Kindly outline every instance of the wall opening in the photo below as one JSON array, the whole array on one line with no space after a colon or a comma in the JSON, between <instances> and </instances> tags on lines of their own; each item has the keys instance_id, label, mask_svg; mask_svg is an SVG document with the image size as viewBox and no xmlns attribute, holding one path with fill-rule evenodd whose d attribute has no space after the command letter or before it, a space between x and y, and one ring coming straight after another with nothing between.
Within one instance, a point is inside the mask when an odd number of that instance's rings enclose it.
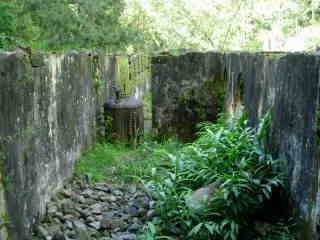
<instances>
[{"instance_id":1,"label":"wall opening","mask_svg":"<svg viewBox=\"0 0 320 240\"><path fill-rule=\"evenodd\" d=\"M146 55L140 54L133 54L135 55L121 56L117 56L117 71L116 84L115 88L119 89L123 97L134 97L135 99L143 102L144 118L144 133L151 133L152 129L152 106L151 83L151 66L150 57Z\"/></svg>"}]
</instances>

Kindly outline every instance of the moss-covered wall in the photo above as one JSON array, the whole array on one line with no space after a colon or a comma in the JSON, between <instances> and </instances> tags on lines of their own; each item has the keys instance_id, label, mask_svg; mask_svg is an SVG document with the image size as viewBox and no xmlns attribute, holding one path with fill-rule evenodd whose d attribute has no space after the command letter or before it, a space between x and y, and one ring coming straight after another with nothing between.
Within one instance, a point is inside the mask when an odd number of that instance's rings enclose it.
<instances>
[{"instance_id":1,"label":"moss-covered wall","mask_svg":"<svg viewBox=\"0 0 320 240\"><path fill-rule=\"evenodd\" d=\"M229 114L234 114L240 109L244 109L248 114L248 125L256 127L260 119L271 107L272 117L272 123L265 146L277 157L284 161L289 178L289 189L294 199L296 212L304 224L301 239L319 239L320 231L320 199L318 181L319 160L317 160L316 135L316 112L319 96L319 56L308 54L262 53L210 53L189 53L179 56L164 55L152 57L152 87L153 125L161 135L177 135L183 139L187 139L194 136L196 122L204 120L214 120L223 107Z\"/></svg>"},{"instance_id":2,"label":"moss-covered wall","mask_svg":"<svg viewBox=\"0 0 320 240\"><path fill-rule=\"evenodd\" d=\"M225 76L223 68L221 67L222 61L218 54L187 53L189 54L178 56L168 55L164 55L152 58L151 64L152 74L152 84L153 126L159 135L177 135L181 139L187 141L193 138L196 131L196 124L202 121L209 120L213 121L217 119L217 115L221 112L224 106Z\"/></svg>"},{"instance_id":3,"label":"moss-covered wall","mask_svg":"<svg viewBox=\"0 0 320 240\"><path fill-rule=\"evenodd\" d=\"M114 64L114 58L99 54L88 53L54 54L32 54L21 51L0 54L0 149L6 158L1 158L1 178L5 180L6 184L2 184L5 190L0 189L0 215L5 213L8 219L7 229L12 240L26 240L31 239L31 226L43 216L46 210L46 203L52 195L62 184L63 180L71 175L74 162L78 159L81 153L87 149L95 142L96 134L96 120L100 109L110 94L110 83L115 73Z\"/></svg>"}]
</instances>

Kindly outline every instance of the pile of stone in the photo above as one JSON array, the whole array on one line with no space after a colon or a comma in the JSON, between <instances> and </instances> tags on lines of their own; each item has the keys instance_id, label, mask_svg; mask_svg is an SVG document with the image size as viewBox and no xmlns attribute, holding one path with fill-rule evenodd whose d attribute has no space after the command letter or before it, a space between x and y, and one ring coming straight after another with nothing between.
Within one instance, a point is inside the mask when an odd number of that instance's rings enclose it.
<instances>
[{"instance_id":1,"label":"pile of stone","mask_svg":"<svg viewBox=\"0 0 320 240\"><path fill-rule=\"evenodd\" d=\"M47 206L47 215L44 221L35 228L35 239L52 240L87 240L91 239L104 240L132 240L137 239L137 237L142 230L146 221L151 219L153 215L152 210L149 210L152 203L146 193L133 185L125 186L117 186L104 183L89 184L78 178L66 185L62 191L57 194Z\"/></svg>"}]
</instances>

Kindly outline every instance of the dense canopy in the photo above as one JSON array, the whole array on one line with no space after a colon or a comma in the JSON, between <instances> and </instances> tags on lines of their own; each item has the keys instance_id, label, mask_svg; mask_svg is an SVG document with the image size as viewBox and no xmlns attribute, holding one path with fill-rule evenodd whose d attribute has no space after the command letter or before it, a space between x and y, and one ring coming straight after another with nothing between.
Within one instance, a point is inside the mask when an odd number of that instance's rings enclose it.
<instances>
[{"instance_id":1,"label":"dense canopy","mask_svg":"<svg viewBox=\"0 0 320 240\"><path fill-rule=\"evenodd\" d=\"M102 49L110 52L155 51L177 49L212 50L280 50L291 51L314 50L320 42L320 0L159 0L1 0L0 5L0 48L11 48L17 45L30 46L37 49L48 50L89 49Z\"/></svg>"}]
</instances>

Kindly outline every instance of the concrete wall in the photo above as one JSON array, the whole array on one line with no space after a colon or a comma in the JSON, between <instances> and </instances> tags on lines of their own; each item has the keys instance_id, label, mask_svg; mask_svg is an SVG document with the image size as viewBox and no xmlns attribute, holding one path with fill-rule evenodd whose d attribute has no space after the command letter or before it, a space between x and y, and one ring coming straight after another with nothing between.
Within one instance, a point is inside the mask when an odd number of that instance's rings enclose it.
<instances>
[{"instance_id":1,"label":"concrete wall","mask_svg":"<svg viewBox=\"0 0 320 240\"><path fill-rule=\"evenodd\" d=\"M218 113L222 111L221 106L223 105L225 88L224 73L220 54L212 54L193 53L179 56L170 56L164 55L152 58L151 63L151 80L153 126L159 135L173 135L177 134L180 138L187 141L193 138L196 130L196 123L206 120L215 120Z\"/></svg>"},{"instance_id":2,"label":"concrete wall","mask_svg":"<svg viewBox=\"0 0 320 240\"><path fill-rule=\"evenodd\" d=\"M110 94L110 80L114 75L114 63L113 58L89 53L75 53L66 55L54 54L50 55L36 54L30 55L22 50L17 52L0 54L0 134L1 170L0 215L1 223L9 221L6 228L2 228L1 239L5 239L8 231L12 240L24 240L31 239L30 233L32 224L45 214L46 203L52 195L62 184L63 180L70 176L75 162L83 151L87 150L95 141L96 129L96 120L103 103Z\"/></svg>"},{"instance_id":3,"label":"concrete wall","mask_svg":"<svg viewBox=\"0 0 320 240\"><path fill-rule=\"evenodd\" d=\"M268 109L272 108L272 123L266 142L268 149L275 156L285 161L289 178L289 188L294 200L296 212L302 219L304 224L300 239L318 239L320 235L319 229L320 225L319 216L320 197L318 193L318 174L319 166L317 156L316 129L316 113L318 105L319 91L319 57L314 55L300 54L266 53L190 53L180 56L158 56L152 58L152 84L153 126L163 135L177 135L184 139L194 135L196 122L207 119L211 120L215 118L221 107L221 97L223 95L225 111L234 114L241 105L248 114L248 125L256 126L260 117L264 115Z\"/></svg>"}]
</instances>

